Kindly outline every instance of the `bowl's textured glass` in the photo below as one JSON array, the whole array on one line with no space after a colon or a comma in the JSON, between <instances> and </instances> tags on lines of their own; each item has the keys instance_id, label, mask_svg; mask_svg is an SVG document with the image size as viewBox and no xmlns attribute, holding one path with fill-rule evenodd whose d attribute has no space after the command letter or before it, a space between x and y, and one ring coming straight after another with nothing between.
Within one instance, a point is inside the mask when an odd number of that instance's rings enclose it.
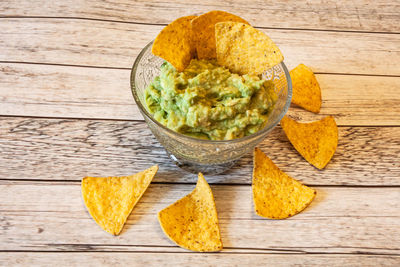
<instances>
[{"instance_id":1,"label":"bowl's textured glass","mask_svg":"<svg viewBox=\"0 0 400 267\"><path fill-rule=\"evenodd\" d=\"M233 165L235 161L245 154L253 150L256 145L260 143L285 114L290 104L292 91L290 76L284 63L276 65L262 76L275 82L278 99L266 125L263 129L256 133L245 137L236 139L219 141L197 139L173 131L167 128L156 121L148 111L145 102L144 93L147 86L160 72L160 67L164 60L153 55L151 52L152 41L143 49L137 58L133 66L131 74L131 89L135 100L144 118L152 132L159 142L163 145L171 159L180 167L192 172L215 173L220 173Z\"/></svg>"}]
</instances>

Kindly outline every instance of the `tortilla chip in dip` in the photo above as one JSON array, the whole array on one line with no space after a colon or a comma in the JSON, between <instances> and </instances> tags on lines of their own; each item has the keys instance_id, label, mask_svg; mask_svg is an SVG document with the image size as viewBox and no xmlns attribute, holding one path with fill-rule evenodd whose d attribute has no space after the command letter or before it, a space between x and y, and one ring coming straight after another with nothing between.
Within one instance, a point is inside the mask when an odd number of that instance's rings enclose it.
<instances>
[{"instance_id":1,"label":"tortilla chip in dip","mask_svg":"<svg viewBox=\"0 0 400 267\"><path fill-rule=\"evenodd\" d=\"M177 19L168 25L159 33L154 42L152 48L152 53L155 55L160 57L169 62L179 71L183 71L189 64L192 58L194 58L195 53L195 49L193 41L193 37L191 27L191 20L197 17L195 16L185 16Z\"/></svg>"},{"instance_id":2,"label":"tortilla chip in dip","mask_svg":"<svg viewBox=\"0 0 400 267\"><path fill-rule=\"evenodd\" d=\"M281 52L274 42L265 34L249 25L237 22L220 22L215 25L216 50L217 56L217 60L219 64L228 68L233 72L243 75L246 74L255 75L259 75L283 61L284 58Z\"/></svg>"},{"instance_id":3,"label":"tortilla chip in dip","mask_svg":"<svg viewBox=\"0 0 400 267\"><path fill-rule=\"evenodd\" d=\"M227 12L214 10L201 15L196 18L192 20L192 28L195 39L197 53L198 59L216 59L215 30L215 24L219 22L229 21L233 21L248 24L248 22L241 18L235 15L231 14Z\"/></svg>"},{"instance_id":4,"label":"tortilla chip in dip","mask_svg":"<svg viewBox=\"0 0 400 267\"><path fill-rule=\"evenodd\" d=\"M199 173L197 184L195 189L189 194L158 213L158 219L165 234L174 242L178 245L186 249L202 252L210 252L222 250L222 244L218 222L216 207L211 189L207 182L201 173Z\"/></svg>"},{"instance_id":5,"label":"tortilla chip in dip","mask_svg":"<svg viewBox=\"0 0 400 267\"><path fill-rule=\"evenodd\" d=\"M146 170L130 176L114 177L86 177L82 179L81 189L84 202L90 214L98 225L104 229L107 232L114 235L118 235L121 231L125 223L133 208L142 196L150 184L158 169L158 165L156 165Z\"/></svg>"},{"instance_id":6,"label":"tortilla chip in dip","mask_svg":"<svg viewBox=\"0 0 400 267\"><path fill-rule=\"evenodd\" d=\"M252 184L253 198L255 211L257 215L272 219L284 219L292 216L304 210L313 200L316 194L315 190L304 185L292 178L282 171L259 149L255 147L254 156L254 163Z\"/></svg>"},{"instance_id":7,"label":"tortilla chip in dip","mask_svg":"<svg viewBox=\"0 0 400 267\"><path fill-rule=\"evenodd\" d=\"M334 118L331 116L326 117L322 120L309 123L300 123L286 116L281 121L281 126L289 140L296 150L311 164L319 169L323 169L331 159L334 154L338 144L338 129Z\"/></svg>"}]
</instances>

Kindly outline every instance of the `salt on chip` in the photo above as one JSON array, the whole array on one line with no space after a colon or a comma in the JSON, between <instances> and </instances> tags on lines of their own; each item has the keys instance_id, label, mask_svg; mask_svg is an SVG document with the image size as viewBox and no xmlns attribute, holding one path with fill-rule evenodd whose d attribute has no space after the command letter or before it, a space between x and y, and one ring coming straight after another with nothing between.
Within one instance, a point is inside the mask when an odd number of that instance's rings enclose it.
<instances>
[{"instance_id":1,"label":"salt on chip","mask_svg":"<svg viewBox=\"0 0 400 267\"><path fill-rule=\"evenodd\" d=\"M319 169L323 169L334 155L338 142L338 129L334 118L331 116L326 117L322 120L309 123L300 123L286 116L281 121L281 126L289 140L296 150L311 164Z\"/></svg>"},{"instance_id":2,"label":"salt on chip","mask_svg":"<svg viewBox=\"0 0 400 267\"><path fill-rule=\"evenodd\" d=\"M314 189L307 187L280 170L260 149L255 148L254 155L254 164L252 186L254 206L256 214L260 216L272 219L284 219L292 216L304 210L312 201L315 197L316 193Z\"/></svg>"},{"instance_id":3,"label":"salt on chip","mask_svg":"<svg viewBox=\"0 0 400 267\"><path fill-rule=\"evenodd\" d=\"M321 90L318 82L312 70L303 64L301 64L289 72L291 77L293 90L292 97L292 103L293 103L307 110L315 113L319 113L321 106L322 102L321 97Z\"/></svg>"},{"instance_id":4,"label":"salt on chip","mask_svg":"<svg viewBox=\"0 0 400 267\"><path fill-rule=\"evenodd\" d=\"M258 75L278 64L283 61L284 58L281 52L274 42L264 33L246 24L235 22L220 22L215 25L216 50L218 63L228 68L233 72L243 75L245 74Z\"/></svg>"},{"instance_id":5,"label":"salt on chip","mask_svg":"<svg viewBox=\"0 0 400 267\"><path fill-rule=\"evenodd\" d=\"M195 53L195 49L193 41L193 37L191 27L191 20L197 17L195 16L186 16L177 19L168 25L159 33L154 42L152 48L152 52L153 54L162 58L170 63L179 71L183 71L189 64L192 58L194 58Z\"/></svg>"},{"instance_id":6,"label":"salt on chip","mask_svg":"<svg viewBox=\"0 0 400 267\"><path fill-rule=\"evenodd\" d=\"M232 21L248 24L247 21L235 15L231 14L227 12L214 10L201 15L191 21L192 29L195 39L197 53L198 59L215 59L217 55L216 54L215 29L215 24L219 22Z\"/></svg>"},{"instance_id":7,"label":"salt on chip","mask_svg":"<svg viewBox=\"0 0 400 267\"><path fill-rule=\"evenodd\" d=\"M84 202L90 214L99 226L100 226L107 232L114 235L118 235L121 231L125 223L133 208L142 196L150 184L158 169L158 165L156 165L146 170L130 176L114 177L86 177L82 179L81 189Z\"/></svg>"},{"instance_id":8,"label":"salt on chip","mask_svg":"<svg viewBox=\"0 0 400 267\"><path fill-rule=\"evenodd\" d=\"M192 192L168 207L162 210L158 214L158 219L165 234L178 245L184 248L195 251L204 252L221 251L223 246L221 240L216 207L211 189L207 182L200 172L196 187Z\"/></svg>"}]
</instances>

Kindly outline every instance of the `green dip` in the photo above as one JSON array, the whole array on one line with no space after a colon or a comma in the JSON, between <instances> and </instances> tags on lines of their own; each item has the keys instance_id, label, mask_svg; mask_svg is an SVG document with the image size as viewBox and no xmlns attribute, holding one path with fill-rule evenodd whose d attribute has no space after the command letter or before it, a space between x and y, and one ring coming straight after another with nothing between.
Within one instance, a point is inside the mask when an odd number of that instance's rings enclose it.
<instances>
[{"instance_id":1,"label":"green dip","mask_svg":"<svg viewBox=\"0 0 400 267\"><path fill-rule=\"evenodd\" d=\"M161 66L161 72L146 89L145 98L148 110L160 123L177 132L197 138L213 140L228 140L243 137L255 133L264 127L277 99L274 84L270 81L262 80L258 76L233 74L227 68L219 66L214 60L199 60L193 59L190 64L183 72L179 72L170 64L166 62Z\"/></svg>"}]
</instances>

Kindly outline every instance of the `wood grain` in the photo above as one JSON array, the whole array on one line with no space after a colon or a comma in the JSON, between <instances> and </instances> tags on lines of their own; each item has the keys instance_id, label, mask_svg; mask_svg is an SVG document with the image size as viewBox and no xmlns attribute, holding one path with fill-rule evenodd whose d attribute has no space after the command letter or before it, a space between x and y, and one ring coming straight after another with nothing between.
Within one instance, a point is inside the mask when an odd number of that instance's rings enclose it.
<instances>
[{"instance_id":1,"label":"wood grain","mask_svg":"<svg viewBox=\"0 0 400 267\"><path fill-rule=\"evenodd\" d=\"M129 80L130 70L122 70L27 64L0 63L0 115L27 116L60 117L107 119L138 120L143 119L134 102L130 91ZM321 113L318 115L293 107L289 113L301 121L312 121L328 115L333 115L339 125L400 125L400 77L384 77L349 75L336 75L318 74L317 78L322 89L322 97L323 101Z\"/></svg>"},{"instance_id":2,"label":"wood grain","mask_svg":"<svg viewBox=\"0 0 400 267\"><path fill-rule=\"evenodd\" d=\"M287 266L330 266L334 267L359 266L395 266L400 264L400 257L396 256L382 255L378 256L358 255L276 255L244 254L228 255L221 253L209 253L205 254L185 253L154 253L150 252L142 253L50 253L43 252L39 253L25 252L23 253L4 253L0 254L0 264L4 265L45 266L54 264L55 262L63 266L67 265L92 266L114 266L118 265L131 266L215 266Z\"/></svg>"},{"instance_id":3,"label":"wood grain","mask_svg":"<svg viewBox=\"0 0 400 267\"><path fill-rule=\"evenodd\" d=\"M272 266L302 265L311 266L400 266L400 160L400 78L400 3L395 1L288 1L234 0L224 3L208 0L147 1L115 0L15 1L5 0L0 3L0 266L25 265L110 265L206 265L233 266L237 265ZM179 248L162 233L156 218L156 212L193 190L196 175L185 172L174 166L146 126L132 99L129 87L129 69L140 51L168 23L179 16L202 13L214 9L223 9L242 16L270 36L282 49L289 69L302 62L314 70L321 85L323 102L321 115L311 114L293 106L289 113L301 121L311 121L327 115L334 115L339 125L339 144L337 152L325 170L319 171L307 163L292 147L278 126L259 146L283 171L317 189L317 197L305 211L287 220L267 220L254 215L250 185L252 162L251 155L245 155L233 169L222 175L207 176L214 192L225 249L220 253L196 254ZM155 181L135 208L120 236L114 237L101 230L90 217L81 199L80 180L85 175L99 176L132 174L154 164L161 165Z\"/></svg>"},{"instance_id":4,"label":"wood grain","mask_svg":"<svg viewBox=\"0 0 400 267\"><path fill-rule=\"evenodd\" d=\"M99 2L94 0L82 1L78 0L54 1L49 2L44 0L36 1L34 5L28 0L22 1L1 1L0 6L1 16L40 16L63 17L74 17L157 24L167 24L179 17L194 14L200 14L214 9L225 10L243 17L255 26L264 27L293 28L307 29L338 30L389 32L400 32L400 4L395 1L354 1L350 2L326 1L287 1L283 0L269 1L267 5L264 1L237 0L229 1L229 4L219 3L212 0L205 0L200 3L193 0L165 1L136 1L124 0Z\"/></svg>"},{"instance_id":5,"label":"wood grain","mask_svg":"<svg viewBox=\"0 0 400 267\"><path fill-rule=\"evenodd\" d=\"M107 176L131 174L155 164L160 164L160 171L155 181L164 182L194 183L196 179L195 175L184 172L174 165L143 122L57 119L9 118L2 117L0 121L0 179L80 180L83 176ZM282 131L278 126L259 146L284 171L307 184L324 185L400 185L400 163L397 159L400 152L400 127L339 127L339 146L333 158L324 170L317 170L305 161L293 148ZM252 159L250 153L241 159L236 166L224 174L207 177L210 183L232 183L249 184L251 179Z\"/></svg>"},{"instance_id":6,"label":"wood grain","mask_svg":"<svg viewBox=\"0 0 400 267\"><path fill-rule=\"evenodd\" d=\"M95 118L133 120L143 120L133 99L129 84L130 70L123 70L92 68L71 67L28 64L4 64L0 65L0 99L2 103L0 107L0 115L60 117Z\"/></svg>"},{"instance_id":7,"label":"wood grain","mask_svg":"<svg viewBox=\"0 0 400 267\"><path fill-rule=\"evenodd\" d=\"M253 209L250 186L237 186L213 185L212 188L216 203L224 247L234 249L233 253L242 252L276 253L360 253L400 254L400 236L396 233L400 226L400 188L366 188L316 187L317 197L306 210L291 218L284 220L269 220L256 216ZM133 211L120 236L115 237L103 231L91 218L87 212L81 199L80 183L18 182L9 182L1 181L0 186L1 193L0 198L0 250L74 251L78 250L103 251L152 251L154 246L158 252L184 252L164 235L157 220L157 212L190 192L195 185L161 184L152 184Z\"/></svg>"},{"instance_id":8,"label":"wood grain","mask_svg":"<svg viewBox=\"0 0 400 267\"><path fill-rule=\"evenodd\" d=\"M163 26L120 23L111 22L53 19L35 19L2 19L0 25L0 61L15 61L62 64L125 68L130 68L141 49L156 36ZM400 43L400 34L380 34L339 32L280 30L264 30L279 46L285 57L285 61L290 69L301 63L308 65L316 72L325 73L340 73L386 75L400 75L400 52L398 44Z\"/></svg>"}]
</instances>

